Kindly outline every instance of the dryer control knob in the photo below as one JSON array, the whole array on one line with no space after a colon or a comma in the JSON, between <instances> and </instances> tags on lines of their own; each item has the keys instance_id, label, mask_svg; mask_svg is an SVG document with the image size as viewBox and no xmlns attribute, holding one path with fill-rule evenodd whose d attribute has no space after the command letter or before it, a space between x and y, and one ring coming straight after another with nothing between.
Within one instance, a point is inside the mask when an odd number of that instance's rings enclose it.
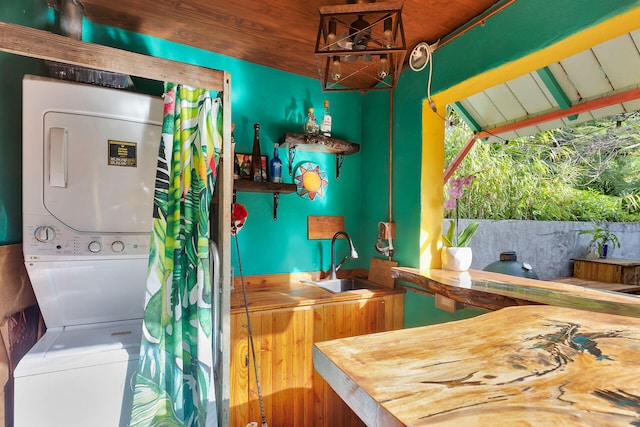
<instances>
[{"instance_id":1,"label":"dryer control knob","mask_svg":"<svg viewBox=\"0 0 640 427\"><path fill-rule=\"evenodd\" d=\"M125 244L121 241L114 241L111 246L112 250L115 252L121 252L124 250L125 246Z\"/></svg>"},{"instance_id":2,"label":"dryer control knob","mask_svg":"<svg viewBox=\"0 0 640 427\"><path fill-rule=\"evenodd\" d=\"M93 253L97 253L101 251L102 247L101 248L101 243L97 241L91 241L88 246L89 251Z\"/></svg>"},{"instance_id":3,"label":"dryer control knob","mask_svg":"<svg viewBox=\"0 0 640 427\"><path fill-rule=\"evenodd\" d=\"M52 241L56 235L55 229L51 226L38 226L34 231L34 236L37 241L44 243Z\"/></svg>"}]
</instances>

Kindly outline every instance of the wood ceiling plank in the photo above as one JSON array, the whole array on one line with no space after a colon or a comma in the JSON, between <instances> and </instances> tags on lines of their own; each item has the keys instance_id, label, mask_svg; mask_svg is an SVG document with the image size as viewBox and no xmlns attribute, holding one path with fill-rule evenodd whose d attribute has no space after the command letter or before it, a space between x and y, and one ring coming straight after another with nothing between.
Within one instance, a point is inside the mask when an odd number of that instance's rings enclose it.
<instances>
[{"instance_id":1,"label":"wood ceiling plank","mask_svg":"<svg viewBox=\"0 0 640 427\"><path fill-rule=\"evenodd\" d=\"M82 0L87 18L93 22L152 36L296 74L318 79L319 75L314 55L316 37L320 18L319 6L347 7L347 0L265 0L258 2L251 0L224 1L220 0L131 0L127 1L99 0ZM403 0L402 16L407 48L411 49L421 41L435 42L480 15L500 1L493 0ZM384 8L388 2L379 2L367 7Z\"/></svg>"},{"instance_id":2,"label":"wood ceiling plank","mask_svg":"<svg viewBox=\"0 0 640 427\"><path fill-rule=\"evenodd\" d=\"M11 53L46 60L62 62L72 65L154 79L160 81L167 81L188 84L220 91L224 89L225 72L148 56L95 44L79 41L44 31L8 23L0 22L0 50Z\"/></svg>"}]
</instances>

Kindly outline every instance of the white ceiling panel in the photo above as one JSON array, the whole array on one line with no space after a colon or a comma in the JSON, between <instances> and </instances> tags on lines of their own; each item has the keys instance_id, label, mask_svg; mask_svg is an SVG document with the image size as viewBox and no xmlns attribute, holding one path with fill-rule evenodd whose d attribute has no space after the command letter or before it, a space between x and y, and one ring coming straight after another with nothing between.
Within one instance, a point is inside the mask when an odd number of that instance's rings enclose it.
<instances>
[{"instance_id":1,"label":"white ceiling panel","mask_svg":"<svg viewBox=\"0 0 640 427\"><path fill-rule=\"evenodd\" d=\"M507 121L515 120L526 115L527 113L520 103L518 99L511 91L507 85L501 85L495 86L484 91L485 93Z\"/></svg>"},{"instance_id":2,"label":"white ceiling panel","mask_svg":"<svg viewBox=\"0 0 640 427\"><path fill-rule=\"evenodd\" d=\"M553 63L548 66L556 80L569 100L573 103L577 102L581 99L580 95L564 69L560 63ZM545 91L550 95L547 96L552 96L540 78L536 73L532 73L539 82ZM555 104L556 108L559 105Z\"/></svg>"},{"instance_id":3,"label":"white ceiling panel","mask_svg":"<svg viewBox=\"0 0 640 427\"><path fill-rule=\"evenodd\" d=\"M561 61L560 62L573 85L580 95L580 99L590 99L604 93L610 92L612 88L594 54L593 54L590 49Z\"/></svg>"},{"instance_id":4,"label":"white ceiling panel","mask_svg":"<svg viewBox=\"0 0 640 427\"><path fill-rule=\"evenodd\" d=\"M491 99L487 96L485 92L481 92L471 97L467 98L469 102L473 107L476 111L481 112L484 122L488 124L493 123L503 123L505 119L500 112L493 103Z\"/></svg>"},{"instance_id":5,"label":"white ceiling panel","mask_svg":"<svg viewBox=\"0 0 640 427\"><path fill-rule=\"evenodd\" d=\"M632 101L623 103L624 108L626 112L632 112L640 110L640 100L636 100Z\"/></svg>"},{"instance_id":6,"label":"white ceiling panel","mask_svg":"<svg viewBox=\"0 0 640 427\"><path fill-rule=\"evenodd\" d=\"M572 106L597 99L606 98L616 94L640 87L640 28L558 62L547 65L561 90ZM560 110L560 105L553 95L558 93L555 87L549 88L537 72L532 72L478 93L460 102L481 128L488 131L504 125L518 122ZM580 114L575 120L563 117L501 134L500 138L509 139L566 126L574 126L598 118L640 110L640 99L615 104Z\"/></svg>"},{"instance_id":7,"label":"white ceiling panel","mask_svg":"<svg viewBox=\"0 0 640 427\"><path fill-rule=\"evenodd\" d=\"M640 73L640 55L636 46L629 33L596 46L592 49L602 67L603 70L614 89L619 89L631 86L637 84Z\"/></svg>"},{"instance_id":8,"label":"white ceiling panel","mask_svg":"<svg viewBox=\"0 0 640 427\"><path fill-rule=\"evenodd\" d=\"M533 114L537 112L551 110L554 105L550 102L548 97L544 93L532 75L528 74L505 83L505 84L518 99L525 111L525 115Z\"/></svg>"}]
</instances>

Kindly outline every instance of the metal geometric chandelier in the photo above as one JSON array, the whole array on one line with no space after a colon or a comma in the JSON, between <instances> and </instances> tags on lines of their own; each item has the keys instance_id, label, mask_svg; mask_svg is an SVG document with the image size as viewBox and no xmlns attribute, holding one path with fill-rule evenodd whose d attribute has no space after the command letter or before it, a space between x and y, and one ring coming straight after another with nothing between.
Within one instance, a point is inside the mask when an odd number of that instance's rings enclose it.
<instances>
[{"instance_id":1,"label":"metal geometric chandelier","mask_svg":"<svg viewBox=\"0 0 640 427\"><path fill-rule=\"evenodd\" d=\"M382 90L394 88L403 65L406 49L404 33L401 16L403 2L381 2L323 6L319 7L320 21L315 52L316 61L324 91L375 90Z\"/></svg>"}]
</instances>

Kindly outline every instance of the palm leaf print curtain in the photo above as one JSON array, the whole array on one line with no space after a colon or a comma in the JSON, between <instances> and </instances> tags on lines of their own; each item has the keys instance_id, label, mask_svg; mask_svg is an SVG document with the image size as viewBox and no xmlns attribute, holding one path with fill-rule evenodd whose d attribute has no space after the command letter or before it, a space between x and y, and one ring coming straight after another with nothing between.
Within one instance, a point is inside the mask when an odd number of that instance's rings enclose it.
<instances>
[{"instance_id":1,"label":"palm leaf print curtain","mask_svg":"<svg viewBox=\"0 0 640 427\"><path fill-rule=\"evenodd\" d=\"M164 113L154 196L153 226L147 280L147 286L139 364L136 380L130 426L136 427L201 426L210 425L216 414L210 414L208 424L206 411L209 394L213 390L211 284L208 249L209 225L209 207L216 179L216 172L222 144L222 107L218 98L212 100L208 90L165 82Z\"/></svg>"}]
</instances>

